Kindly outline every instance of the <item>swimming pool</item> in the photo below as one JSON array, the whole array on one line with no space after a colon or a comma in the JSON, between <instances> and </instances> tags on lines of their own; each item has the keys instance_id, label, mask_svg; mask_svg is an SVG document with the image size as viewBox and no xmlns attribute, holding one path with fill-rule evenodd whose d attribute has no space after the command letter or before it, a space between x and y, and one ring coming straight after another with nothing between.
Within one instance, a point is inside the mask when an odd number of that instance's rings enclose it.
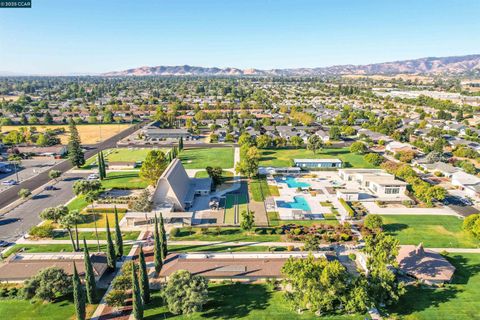
<instances>
[{"instance_id":1,"label":"swimming pool","mask_svg":"<svg viewBox=\"0 0 480 320\"><path fill-rule=\"evenodd\" d=\"M281 200L277 200L276 202L278 207L283 208L297 209L306 211L310 211L311 209L308 203L304 197L300 196L296 196L292 199L294 200L293 202L289 202Z\"/></svg>"},{"instance_id":2,"label":"swimming pool","mask_svg":"<svg viewBox=\"0 0 480 320\"><path fill-rule=\"evenodd\" d=\"M291 188L306 188L311 186L309 183L297 181L297 178L296 178L292 176L286 176L284 177L275 177L275 181L278 183L282 183L287 184L288 187Z\"/></svg>"}]
</instances>

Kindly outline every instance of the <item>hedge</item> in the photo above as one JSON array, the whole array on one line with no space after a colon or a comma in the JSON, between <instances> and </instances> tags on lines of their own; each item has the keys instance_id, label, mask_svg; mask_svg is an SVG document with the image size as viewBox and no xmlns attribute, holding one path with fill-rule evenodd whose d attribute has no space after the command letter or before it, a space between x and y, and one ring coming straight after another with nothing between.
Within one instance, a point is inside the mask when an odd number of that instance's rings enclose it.
<instances>
[{"instance_id":1,"label":"hedge","mask_svg":"<svg viewBox=\"0 0 480 320\"><path fill-rule=\"evenodd\" d=\"M345 209L350 217L354 217L355 216L355 212L342 197L341 199L340 197L339 201Z\"/></svg>"}]
</instances>

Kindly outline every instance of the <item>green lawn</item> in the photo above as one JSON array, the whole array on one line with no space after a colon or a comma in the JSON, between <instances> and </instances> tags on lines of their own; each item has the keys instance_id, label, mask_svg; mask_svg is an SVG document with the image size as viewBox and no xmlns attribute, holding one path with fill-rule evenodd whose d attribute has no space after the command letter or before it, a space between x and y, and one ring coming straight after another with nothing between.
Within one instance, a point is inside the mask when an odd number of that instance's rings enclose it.
<instances>
[{"instance_id":1,"label":"green lawn","mask_svg":"<svg viewBox=\"0 0 480 320\"><path fill-rule=\"evenodd\" d=\"M265 178L263 177L259 177L261 178L249 180L250 191L253 199L255 201L264 201L268 196L275 195L279 195L277 194L270 194L271 189L269 187ZM275 191L278 192L278 189Z\"/></svg>"},{"instance_id":2,"label":"green lawn","mask_svg":"<svg viewBox=\"0 0 480 320\"><path fill-rule=\"evenodd\" d=\"M108 217L109 224L111 228L113 228L115 224L115 217L114 213L90 213L82 215L84 216L84 223L78 225L78 228L94 228L96 223L97 228L105 228L106 226L106 220ZM118 217L119 221L124 217L125 213L118 212Z\"/></svg>"},{"instance_id":3,"label":"green lawn","mask_svg":"<svg viewBox=\"0 0 480 320\"><path fill-rule=\"evenodd\" d=\"M191 236L188 228L181 228L179 236L170 238L171 240L186 241L194 240L203 241L247 241L258 242L281 241L281 235L256 234L252 231L253 232L246 232L239 228L222 228L218 229L220 231L218 235L216 228L209 228L207 233L205 234L200 233L200 228L192 228Z\"/></svg>"},{"instance_id":4,"label":"green lawn","mask_svg":"<svg viewBox=\"0 0 480 320\"><path fill-rule=\"evenodd\" d=\"M363 155L350 153L349 148L325 148L315 154L312 151L304 149L297 149L285 148L283 149L270 149L262 151L262 156L260 160L260 166L287 167L292 165L293 159L298 158L320 159L325 158L338 158L344 162L343 167L361 168L376 168L374 166L363 159Z\"/></svg>"},{"instance_id":5,"label":"green lawn","mask_svg":"<svg viewBox=\"0 0 480 320\"><path fill-rule=\"evenodd\" d=\"M74 318L75 310L72 296L68 296L52 303L44 303L41 301L26 300L18 299L4 299L0 300L0 319L31 320L29 319L52 320L62 320ZM93 313L98 305L87 305L87 317L93 314ZM98 296L103 296L104 292L103 290L99 290Z\"/></svg>"},{"instance_id":6,"label":"green lawn","mask_svg":"<svg viewBox=\"0 0 480 320\"><path fill-rule=\"evenodd\" d=\"M141 232L133 231L131 232L122 232L122 236L123 240L136 240ZM85 238L87 240L96 240L96 236L95 232L79 232L79 238L81 239ZM68 232L55 232L54 237L55 240L70 240L70 238L68 234ZM106 235L108 234L104 231L99 231L98 234L100 240L106 240ZM112 231L112 237L114 237L114 233Z\"/></svg>"},{"instance_id":7,"label":"green lawn","mask_svg":"<svg viewBox=\"0 0 480 320\"><path fill-rule=\"evenodd\" d=\"M317 224L339 225L338 221L333 214L325 214L324 216L325 220L280 220L279 217L278 212L267 212L268 222L269 220L269 226L273 227L282 225L287 224L295 224L303 226L311 226Z\"/></svg>"},{"instance_id":8,"label":"green lawn","mask_svg":"<svg viewBox=\"0 0 480 320\"><path fill-rule=\"evenodd\" d=\"M139 177L139 173L136 171L116 171L114 172L110 172L107 174L107 178L101 181L102 186L106 189L113 189L111 188L120 189L143 189L148 186L148 182L144 180Z\"/></svg>"},{"instance_id":9,"label":"green lawn","mask_svg":"<svg viewBox=\"0 0 480 320\"><path fill-rule=\"evenodd\" d=\"M12 254L21 250L28 253L37 253L52 252L50 253L59 252L72 252L72 245L70 244L16 244L10 248L4 255L4 258ZM89 252L96 252L99 247L95 244L88 244ZM125 254L129 252L131 248L131 245L125 245L124 250ZM106 249L106 245L100 244L100 251L104 252ZM82 240L80 240L80 247L83 248Z\"/></svg>"},{"instance_id":10,"label":"green lawn","mask_svg":"<svg viewBox=\"0 0 480 320\"><path fill-rule=\"evenodd\" d=\"M220 167L224 169L234 168L234 149L229 147L224 148L210 148L188 149L183 150L180 154L179 157L182 162L183 166L187 169L204 169L208 166L215 167Z\"/></svg>"},{"instance_id":11,"label":"green lawn","mask_svg":"<svg viewBox=\"0 0 480 320\"><path fill-rule=\"evenodd\" d=\"M465 320L476 319L480 319L480 254L452 254L446 257L455 267L456 269L452 283L447 285L443 288L432 289L431 287L417 287L409 286L406 294L402 297L397 305L392 307L389 311L394 314L403 319L416 320L445 319Z\"/></svg>"},{"instance_id":12,"label":"green lawn","mask_svg":"<svg viewBox=\"0 0 480 320\"><path fill-rule=\"evenodd\" d=\"M170 149L156 149L152 148L140 149L118 148L113 149L108 149L103 151L103 153L107 162L129 162L144 161L149 151L154 150L159 150L167 153ZM97 154L87 160L85 165L81 169L91 169L97 166L96 162L97 160Z\"/></svg>"},{"instance_id":13,"label":"green lawn","mask_svg":"<svg viewBox=\"0 0 480 320\"><path fill-rule=\"evenodd\" d=\"M224 223L227 224L234 224L235 222L235 213L236 195L231 194L227 194L226 198L225 199L225 204Z\"/></svg>"},{"instance_id":14,"label":"green lawn","mask_svg":"<svg viewBox=\"0 0 480 320\"><path fill-rule=\"evenodd\" d=\"M409 244L418 245L421 241L425 247L440 248L450 247L455 248L472 248L480 246L480 242L462 230L462 224L463 220L453 216L412 215L383 215L384 225L385 230L399 239L401 244Z\"/></svg>"},{"instance_id":15,"label":"green lawn","mask_svg":"<svg viewBox=\"0 0 480 320\"><path fill-rule=\"evenodd\" d=\"M208 171L202 170L204 171L199 171L195 173L195 178L208 178L209 176L207 172ZM222 173L222 179L227 180L233 177L233 173L229 171L223 170Z\"/></svg>"},{"instance_id":16,"label":"green lawn","mask_svg":"<svg viewBox=\"0 0 480 320\"><path fill-rule=\"evenodd\" d=\"M295 312L285 300L281 291L269 291L265 285L257 284L237 284L212 285L209 289L209 300L204 307L202 312L195 313L189 316L175 315L169 313L167 307L163 305L162 300L158 291L154 292L152 296L153 300L146 308L144 315L146 319L186 319L193 320L210 318L211 319L250 319L259 320L288 319L326 319L330 320L337 319L365 319L361 316L323 316L320 318L309 312L300 315Z\"/></svg>"},{"instance_id":17,"label":"green lawn","mask_svg":"<svg viewBox=\"0 0 480 320\"><path fill-rule=\"evenodd\" d=\"M89 204L85 201L85 197L82 195L75 197L67 206L69 210L76 210L81 211Z\"/></svg>"},{"instance_id":18,"label":"green lawn","mask_svg":"<svg viewBox=\"0 0 480 320\"><path fill-rule=\"evenodd\" d=\"M169 245L168 248L169 252L268 252L270 248L266 246L231 246L209 245ZM275 247L275 251L284 251L288 248L284 247Z\"/></svg>"}]
</instances>

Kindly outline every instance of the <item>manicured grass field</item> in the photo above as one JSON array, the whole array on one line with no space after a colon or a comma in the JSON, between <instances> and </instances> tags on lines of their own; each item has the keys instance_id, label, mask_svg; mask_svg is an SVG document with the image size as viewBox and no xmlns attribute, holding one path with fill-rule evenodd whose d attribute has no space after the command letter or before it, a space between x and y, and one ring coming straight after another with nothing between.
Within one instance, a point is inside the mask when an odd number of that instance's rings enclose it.
<instances>
[{"instance_id":1,"label":"manicured grass field","mask_svg":"<svg viewBox=\"0 0 480 320\"><path fill-rule=\"evenodd\" d=\"M224 169L234 168L234 149L229 147L224 148L210 148L188 149L183 150L180 154L179 157L182 162L183 166L187 169L204 169L208 166L215 167L220 167Z\"/></svg>"},{"instance_id":2,"label":"manicured grass field","mask_svg":"<svg viewBox=\"0 0 480 320\"><path fill-rule=\"evenodd\" d=\"M225 199L225 204L224 223L227 224L234 224L235 222L235 211L236 195L230 194L228 194Z\"/></svg>"},{"instance_id":3,"label":"manicured grass field","mask_svg":"<svg viewBox=\"0 0 480 320\"><path fill-rule=\"evenodd\" d=\"M95 220L96 218L96 222L97 228L105 228L106 226L106 219L108 219L109 224L112 229L114 226L115 221L115 217L114 213L88 213L84 214L84 223L80 224L78 224L78 228L94 228L95 226ZM119 221L123 218L125 214L120 212L118 212L118 217Z\"/></svg>"},{"instance_id":4,"label":"manicured grass field","mask_svg":"<svg viewBox=\"0 0 480 320\"><path fill-rule=\"evenodd\" d=\"M278 195L277 193L273 194L269 193L272 191L276 192L275 191L274 189L271 190L268 185L266 179L261 177L257 179L253 179L249 181L250 192L254 201L263 201L269 196ZM278 194L278 189L276 191Z\"/></svg>"},{"instance_id":5,"label":"manicured grass field","mask_svg":"<svg viewBox=\"0 0 480 320\"><path fill-rule=\"evenodd\" d=\"M222 173L222 183L227 180L231 179L233 177L233 173L232 172L223 170ZM199 171L195 173L195 178L208 178L209 176L207 172L208 171Z\"/></svg>"},{"instance_id":6,"label":"manicured grass field","mask_svg":"<svg viewBox=\"0 0 480 320\"><path fill-rule=\"evenodd\" d=\"M103 151L103 153L107 162L129 162L144 161L149 151L154 150L159 150L167 153L169 149L163 148L165 149L144 148L140 149L126 148L116 148L114 149L108 149ZM87 160L86 163L82 168L85 169L90 169L96 167L97 155L95 155ZM92 164L95 163L95 166Z\"/></svg>"},{"instance_id":7,"label":"manicured grass field","mask_svg":"<svg viewBox=\"0 0 480 320\"><path fill-rule=\"evenodd\" d=\"M258 242L281 241L281 235L256 234L252 231L253 232L246 232L239 228L209 228L207 233L203 235L200 231L200 228L192 228L191 235L188 228L181 228L179 236L175 237L171 237L171 240L185 241L189 240L208 241L254 241ZM216 233L218 229L219 233Z\"/></svg>"},{"instance_id":8,"label":"manicured grass field","mask_svg":"<svg viewBox=\"0 0 480 320\"><path fill-rule=\"evenodd\" d=\"M480 241L474 239L473 237L462 230L462 224L463 220L453 216L412 215L383 215L384 226L384 230L398 238L401 244L409 244L418 245L421 241L425 247L440 248L473 248L480 246Z\"/></svg>"},{"instance_id":9,"label":"manicured grass field","mask_svg":"<svg viewBox=\"0 0 480 320\"><path fill-rule=\"evenodd\" d=\"M72 245L70 244L16 244L9 249L3 257L6 257L21 250L22 252L31 253L43 253L47 252L51 253L58 252L72 252ZM92 253L97 251L98 247L96 244L88 244L89 251ZM124 250L125 254L129 252L131 248L131 245L125 245ZM106 245L100 244L100 251L105 252L107 248ZM83 248L82 240L80 242L80 247Z\"/></svg>"},{"instance_id":10,"label":"manicured grass field","mask_svg":"<svg viewBox=\"0 0 480 320\"><path fill-rule=\"evenodd\" d=\"M282 225L287 224L295 224L303 226L311 226L317 224L339 225L338 221L333 214L326 214L324 215L325 219L323 220L280 220L279 217L278 212L267 212L268 222L269 220L269 226L273 227Z\"/></svg>"},{"instance_id":11,"label":"manicured grass field","mask_svg":"<svg viewBox=\"0 0 480 320\"><path fill-rule=\"evenodd\" d=\"M91 125L85 124L83 125L78 125L76 126L79 133L82 144L95 144L99 142L103 141L117 134L130 127L130 124L93 124ZM65 133L58 136L61 140L61 144L68 144L69 133L69 129L68 125L28 125L22 127L36 127L38 132L44 132L49 129L51 130L59 128L65 128ZM0 132L4 132L14 130L18 130L21 126L3 126L0 128ZM100 137L100 131L101 133L101 140Z\"/></svg>"},{"instance_id":12,"label":"manicured grass field","mask_svg":"<svg viewBox=\"0 0 480 320\"><path fill-rule=\"evenodd\" d=\"M29 319L50 320L57 320L73 319L75 312L73 298L71 295L51 303L43 303L42 301L38 301L18 299L4 299L0 300L0 319L31 320ZM92 315L98 305L88 305L87 303L86 312L87 318ZM97 296L102 296L105 291L100 291Z\"/></svg>"},{"instance_id":13,"label":"manicured grass field","mask_svg":"<svg viewBox=\"0 0 480 320\"><path fill-rule=\"evenodd\" d=\"M319 151L315 154L312 151L304 149L296 149L286 148L284 149L270 149L262 151L262 156L260 160L260 166L287 167L292 165L293 159L298 158L318 159L327 158L338 158L344 162L343 167L363 168L374 168L376 167L364 160L362 155L351 153L348 148L340 148L330 149L326 148Z\"/></svg>"},{"instance_id":14,"label":"manicured grass field","mask_svg":"<svg viewBox=\"0 0 480 320\"><path fill-rule=\"evenodd\" d=\"M455 267L456 269L452 283L447 285L443 288L432 289L431 287L415 287L411 286L407 287L407 293L402 297L397 305L390 308L389 311L399 317L411 320L450 319L461 320L480 319L480 254L452 254L446 257Z\"/></svg>"},{"instance_id":15,"label":"manicured grass field","mask_svg":"<svg viewBox=\"0 0 480 320\"><path fill-rule=\"evenodd\" d=\"M136 240L141 232L137 232L133 231L131 232L122 232L122 236L123 240ZM85 238L87 240L96 240L96 237L95 232L79 232L79 238L81 239ZM68 234L68 232L55 232L54 237L55 240L70 240L70 238ZM99 231L98 234L100 240L106 240L106 235L108 234L104 231ZM114 237L114 232L112 232L112 237Z\"/></svg>"},{"instance_id":16,"label":"manicured grass field","mask_svg":"<svg viewBox=\"0 0 480 320\"><path fill-rule=\"evenodd\" d=\"M75 210L82 211L86 206L87 208L88 204L85 200L85 197L82 195L75 197L67 206L69 210Z\"/></svg>"},{"instance_id":17,"label":"manicured grass field","mask_svg":"<svg viewBox=\"0 0 480 320\"><path fill-rule=\"evenodd\" d=\"M139 173L136 171L115 171L107 173L107 178L101 181L102 186L106 189L110 189L114 188L119 189L142 189L148 187L148 182L144 180L139 177Z\"/></svg>"},{"instance_id":18,"label":"manicured grass field","mask_svg":"<svg viewBox=\"0 0 480 320\"><path fill-rule=\"evenodd\" d=\"M237 284L213 285L209 288L209 300L202 310L204 311L187 316L180 315L176 316L168 312L168 308L162 304L162 300L158 291L154 292L152 296L153 300L145 309L145 319L188 319L192 320L203 319L247 319L262 320L285 319L325 319L329 320L338 319L365 319L361 316L323 316L320 318L312 313L297 314L284 299L283 292L277 291L269 291L265 285L257 284Z\"/></svg>"}]
</instances>

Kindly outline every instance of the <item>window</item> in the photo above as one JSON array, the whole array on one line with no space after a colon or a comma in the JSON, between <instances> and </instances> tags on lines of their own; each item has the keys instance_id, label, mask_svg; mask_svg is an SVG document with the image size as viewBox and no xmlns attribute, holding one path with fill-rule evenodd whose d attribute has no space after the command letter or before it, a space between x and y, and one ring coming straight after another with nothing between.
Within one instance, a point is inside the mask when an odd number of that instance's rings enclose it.
<instances>
[{"instance_id":1,"label":"window","mask_svg":"<svg viewBox=\"0 0 480 320\"><path fill-rule=\"evenodd\" d=\"M399 194L399 190L400 192L399 188L386 188L385 191L386 194Z\"/></svg>"}]
</instances>

